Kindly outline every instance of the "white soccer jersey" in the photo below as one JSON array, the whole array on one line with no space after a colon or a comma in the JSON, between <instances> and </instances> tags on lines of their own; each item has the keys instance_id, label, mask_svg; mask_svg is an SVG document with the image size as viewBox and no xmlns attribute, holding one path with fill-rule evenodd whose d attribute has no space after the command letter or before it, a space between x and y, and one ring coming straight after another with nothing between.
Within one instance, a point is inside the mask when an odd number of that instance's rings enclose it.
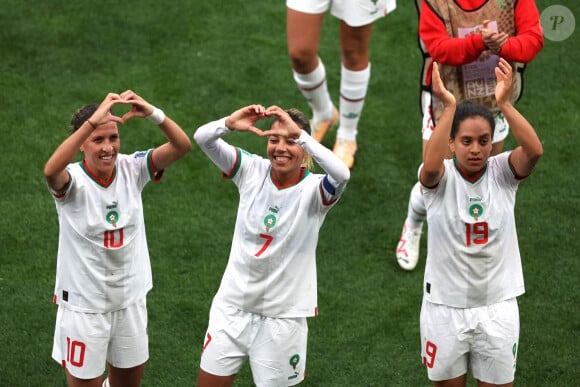
<instances>
[{"instance_id":1,"label":"white soccer jersey","mask_svg":"<svg viewBox=\"0 0 580 387\"><path fill-rule=\"evenodd\" d=\"M327 149L304 132L296 141L320 163L330 175L312 174L305 168L299 181L290 186L280 187L272 178L270 161L229 145L217 137L230 131L225 127L224 119L202 126L196 133L195 139L212 160L224 171L224 177L232 179L238 187L240 198L233 239L228 263L214 302L232 305L244 311L271 317L309 317L317 314L316 248L320 228L328 211L336 202L349 177L348 168Z\"/></svg>"},{"instance_id":2,"label":"white soccer jersey","mask_svg":"<svg viewBox=\"0 0 580 387\"><path fill-rule=\"evenodd\" d=\"M524 294L524 283L514 215L515 197L519 181L515 177L514 173L509 163L510 152L505 152L497 156L491 157L483 171L475 180L471 181L458 170L454 160L445 160L445 172L437 187L430 189L423 186L423 194L427 210L428 230L428 250L424 280L424 297L430 302L460 308L469 308L492 304Z\"/></svg>"},{"instance_id":3,"label":"white soccer jersey","mask_svg":"<svg viewBox=\"0 0 580 387\"><path fill-rule=\"evenodd\" d=\"M55 197L59 221L59 241L54 302L60 305L80 312L105 313L124 308L147 294L152 286L152 279L142 206L141 193L145 185L155 176L155 182L161 178L162 172L157 173L152 169L151 150L127 155L118 154L112 180L107 183L100 181L89 172L83 161L71 164L67 167L71 180L66 193L61 197Z\"/></svg>"}]
</instances>

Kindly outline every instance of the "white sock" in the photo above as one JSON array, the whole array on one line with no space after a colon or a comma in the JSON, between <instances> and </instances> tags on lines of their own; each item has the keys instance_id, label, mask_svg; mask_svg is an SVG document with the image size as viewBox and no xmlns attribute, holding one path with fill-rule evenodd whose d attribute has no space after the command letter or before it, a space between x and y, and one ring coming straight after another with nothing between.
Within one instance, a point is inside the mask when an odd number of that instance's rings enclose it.
<instances>
[{"instance_id":1,"label":"white sock","mask_svg":"<svg viewBox=\"0 0 580 387\"><path fill-rule=\"evenodd\" d=\"M103 381L102 386L103 387L110 387L109 380L108 382L108 377Z\"/></svg>"},{"instance_id":2,"label":"white sock","mask_svg":"<svg viewBox=\"0 0 580 387\"><path fill-rule=\"evenodd\" d=\"M345 68L343 64L341 67L341 82L340 91L341 95L340 102L340 123L336 137L352 141L356 140L358 123L362 112L370 78L371 70L371 64L369 63L366 69L359 71L352 71Z\"/></svg>"},{"instance_id":3,"label":"white sock","mask_svg":"<svg viewBox=\"0 0 580 387\"><path fill-rule=\"evenodd\" d=\"M426 210L423 198L420 187L420 183L418 181L413 187L410 195L408 207L408 212L407 216L406 221L410 226L416 228L420 227L425 219L426 215Z\"/></svg>"},{"instance_id":4,"label":"white sock","mask_svg":"<svg viewBox=\"0 0 580 387\"><path fill-rule=\"evenodd\" d=\"M321 59L319 57L319 62L317 68L309 74L300 74L293 70L293 75L298 87L312 109L313 121L326 121L332 118L333 106L328 90L325 68Z\"/></svg>"}]
</instances>

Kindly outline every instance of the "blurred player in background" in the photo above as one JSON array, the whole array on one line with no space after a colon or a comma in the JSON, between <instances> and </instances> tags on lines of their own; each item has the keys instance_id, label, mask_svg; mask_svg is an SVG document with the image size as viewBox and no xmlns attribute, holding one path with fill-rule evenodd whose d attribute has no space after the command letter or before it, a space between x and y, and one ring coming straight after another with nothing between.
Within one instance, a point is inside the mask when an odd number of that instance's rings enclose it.
<instances>
[{"instance_id":1,"label":"blurred player in background","mask_svg":"<svg viewBox=\"0 0 580 387\"><path fill-rule=\"evenodd\" d=\"M456 97L443 85L437 66L433 66L432 92L444 106L425 150L424 163L420 171L420 181L427 210L428 234L428 249L423 288L423 300L420 319L422 358L434 386L465 386L468 370L478 381L478 386L512 386L515 374L520 327L517 299L525 290L514 213L516 194L520 182L531 174L544 150L533 128L511 103L512 83L512 66L502 58L496 70L495 101L519 145L514 150L491 156L496 119L489 109L470 101L463 101L456 105ZM455 159L447 159L449 150L455 154Z\"/></svg>"},{"instance_id":2,"label":"blurred player in background","mask_svg":"<svg viewBox=\"0 0 580 387\"><path fill-rule=\"evenodd\" d=\"M333 151L348 167L352 168L357 147L356 137L358 132L358 124L366 95L371 71L369 56L369 46L373 24L377 20L396 8L396 0L359 1L341 0L287 0L287 32L288 50L292 65L294 78L299 88L312 110L311 126L313 138L320 142L331 126L339 124ZM328 91L325 67L322 60L318 55L320 34L324 17L328 10L340 20L340 43L342 52L341 65L340 96L339 111L335 108Z\"/></svg>"},{"instance_id":3,"label":"blurred player in background","mask_svg":"<svg viewBox=\"0 0 580 387\"><path fill-rule=\"evenodd\" d=\"M319 231L328 212L339 199L350 177L349 169L329 150L310 137L309 119L296 109L283 110L275 106L266 109L260 105L251 105L233 112L229 117L201 126L194 135L195 141L223 173L224 178L232 179L238 188L240 199L229 259L218 291L213 300L200 365L198 383L199 387L231 386L237 373L248 359L256 386L288 386L300 383L305 377L308 328L306 318L317 315L317 290L316 253ZM235 131L252 133L268 137L266 159L230 145L220 138ZM269 117L275 117L269 129L263 132L254 126L257 121ZM308 168L313 159L323 168L326 174L312 174Z\"/></svg>"},{"instance_id":4,"label":"blurred player in background","mask_svg":"<svg viewBox=\"0 0 580 387\"><path fill-rule=\"evenodd\" d=\"M515 74L509 97L513 104L520 98L522 90L522 76L526 63L530 62L543 47L543 39L538 10L533 0L508 1L504 0L416 0L417 9L420 15L419 26L419 43L424 59L420 103L423 116L422 132L423 142L423 152L443 109L441 101L433 97L431 91L431 70L433 61L440 63L440 74L446 86L458 101L469 100L487 106L495 116L496 126L493 142L492 156L501 152L504 140L508 136L509 126L498 107L494 97L495 81L494 69L500 56L509 61ZM413 270L418 262L420 241L425 214L425 207L420 189L420 184L416 183L411 192L408 207L408 212L396 252L397 262L404 270Z\"/></svg>"},{"instance_id":5,"label":"blurred player in background","mask_svg":"<svg viewBox=\"0 0 580 387\"><path fill-rule=\"evenodd\" d=\"M49 190L53 194L59 218L59 241L54 301L58 306L52 356L65 370L69 386L139 386L149 354L148 348L146 296L152 285L151 268L145 231L141 193L147 182L160 180L165 169L191 149L191 141L178 125L162 112L130 90L120 94L109 93L100 104L86 105L76 112L71 122L71 134L57 149L47 162L44 171ZM119 153L120 145L118 125L134 117L145 117L160 127L168 142L156 148L128 155ZM120 118L112 114L112 107L118 104L130 104L132 110ZM72 163L79 150L85 154L81 162ZM108 363L108 379L103 382L103 374Z\"/></svg>"}]
</instances>

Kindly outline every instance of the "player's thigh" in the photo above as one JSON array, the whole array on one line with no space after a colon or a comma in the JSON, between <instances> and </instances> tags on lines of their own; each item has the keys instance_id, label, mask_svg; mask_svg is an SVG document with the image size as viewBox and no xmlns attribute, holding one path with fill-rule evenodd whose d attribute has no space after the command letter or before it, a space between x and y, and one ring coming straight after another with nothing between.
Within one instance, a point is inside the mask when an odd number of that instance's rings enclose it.
<instances>
[{"instance_id":1,"label":"player's thigh","mask_svg":"<svg viewBox=\"0 0 580 387\"><path fill-rule=\"evenodd\" d=\"M220 376L209 373L200 368L199 371L197 383L197 387L229 387L233 385L234 380L236 376L235 374L227 376Z\"/></svg>"},{"instance_id":2,"label":"player's thigh","mask_svg":"<svg viewBox=\"0 0 580 387\"><path fill-rule=\"evenodd\" d=\"M429 379L435 381L442 381L457 378L467 373L469 356L469 336L464 333L467 331L461 309L453 308L443 305L434 304L423 300L420 316L421 348L422 360L427 369Z\"/></svg>"},{"instance_id":3,"label":"player's thigh","mask_svg":"<svg viewBox=\"0 0 580 387\"><path fill-rule=\"evenodd\" d=\"M218 376L229 376L237 374L244 364L248 357L248 350L253 338L252 333L252 326L255 315L241 311L233 307L221 305L215 302L211 305L210 316L203 347L200 363L200 368L207 373Z\"/></svg>"},{"instance_id":4,"label":"player's thigh","mask_svg":"<svg viewBox=\"0 0 580 387\"><path fill-rule=\"evenodd\" d=\"M95 378L89 379L85 379L77 378L73 376L65 369L66 374L66 378L68 387L103 387L103 376L101 375Z\"/></svg>"},{"instance_id":5,"label":"player's thigh","mask_svg":"<svg viewBox=\"0 0 580 387\"><path fill-rule=\"evenodd\" d=\"M347 69L353 71L360 71L366 69L370 60L369 57L369 47L373 25L373 23L357 27L349 26L346 22L342 21L340 23L340 36L342 55L342 62Z\"/></svg>"},{"instance_id":6,"label":"player's thigh","mask_svg":"<svg viewBox=\"0 0 580 387\"><path fill-rule=\"evenodd\" d=\"M289 8L287 8L287 37L288 53L292 62L292 66L298 73L305 74L312 72L318 64L318 60L319 38L325 13L316 14L306 13Z\"/></svg>"},{"instance_id":7,"label":"player's thigh","mask_svg":"<svg viewBox=\"0 0 580 387\"><path fill-rule=\"evenodd\" d=\"M471 372L479 381L495 384L504 384L512 382L515 374L520 327L517 300L514 298L481 308L478 318L481 331L477 336L473 346L471 358Z\"/></svg>"},{"instance_id":8,"label":"player's thigh","mask_svg":"<svg viewBox=\"0 0 580 387\"><path fill-rule=\"evenodd\" d=\"M101 376L105 370L107 347L109 342L110 322L106 314L86 313L76 312L59 306L57 315L54 338L52 357L64 367L71 376L81 379L93 379Z\"/></svg>"},{"instance_id":9,"label":"player's thigh","mask_svg":"<svg viewBox=\"0 0 580 387\"><path fill-rule=\"evenodd\" d=\"M135 303L122 310L116 311L111 313L111 319L112 323L111 332L111 340L108 348L107 359L110 364L117 368L128 369L140 366L146 362L149 358L147 325L148 323L146 299L142 298Z\"/></svg>"},{"instance_id":10,"label":"player's thigh","mask_svg":"<svg viewBox=\"0 0 580 387\"><path fill-rule=\"evenodd\" d=\"M114 386L135 387L139 387L141 382L142 377L144 373L145 368L145 364L142 364L135 367L127 368L119 368L109 364L108 369L108 377L109 385Z\"/></svg>"},{"instance_id":11,"label":"player's thigh","mask_svg":"<svg viewBox=\"0 0 580 387\"><path fill-rule=\"evenodd\" d=\"M262 318L259 331L250 350L250 364L255 384L259 386L289 386L297 384L304 380L306 365L308 328L306 318Z\"/></svg>"}]
</instances>

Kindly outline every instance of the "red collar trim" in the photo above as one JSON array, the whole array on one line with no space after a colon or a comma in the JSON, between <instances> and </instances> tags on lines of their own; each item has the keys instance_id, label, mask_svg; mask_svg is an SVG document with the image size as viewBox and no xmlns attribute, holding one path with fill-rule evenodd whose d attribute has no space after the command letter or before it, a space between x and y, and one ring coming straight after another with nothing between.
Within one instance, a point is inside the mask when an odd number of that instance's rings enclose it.
<instances>
[{"instance_id":1,"label":"red collar trim","mask_svg":"<svg viewBox=\"0 0 580 387\"><path fill-rule=\"evenodd\" d=\"M90 171L84 159L81 162L81 166L82 168L87 174L90 178L98 184L106 188L113 182L116 176L116 163L113 170L113 173L110 178L107 182L105 182L98 178L95 174Z\"/></svg>"}]
</instances>

